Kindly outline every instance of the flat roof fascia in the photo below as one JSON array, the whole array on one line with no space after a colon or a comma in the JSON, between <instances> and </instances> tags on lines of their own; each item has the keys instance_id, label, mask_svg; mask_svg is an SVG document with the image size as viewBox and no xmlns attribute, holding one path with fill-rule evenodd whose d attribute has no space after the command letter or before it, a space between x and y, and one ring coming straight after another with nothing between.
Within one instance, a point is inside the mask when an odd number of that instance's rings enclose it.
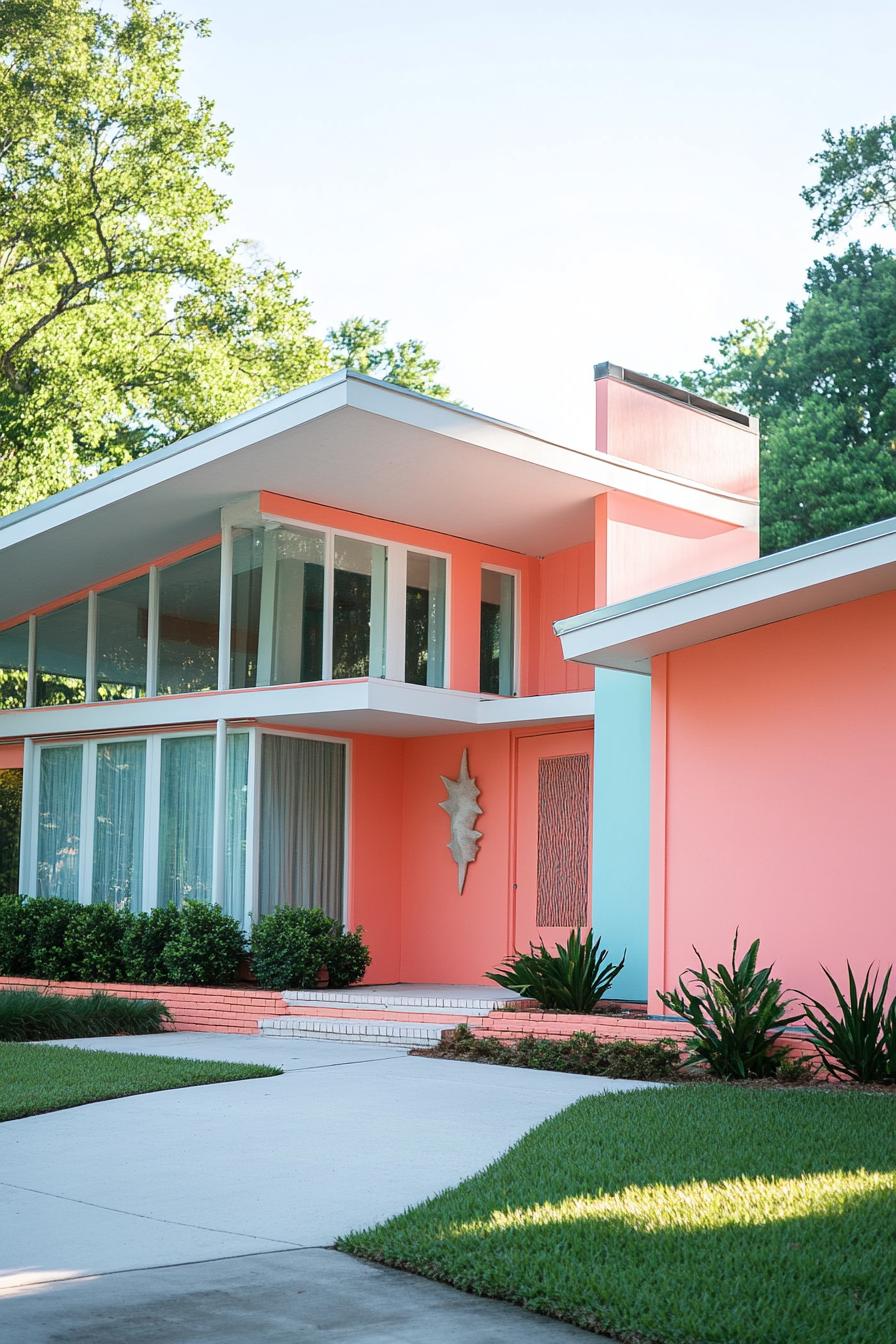
<instances>
[{"instance_id":1,"label":"flat roof fascia","mask_svg":"<svg viewBox=\"0 0 896 1344\"><path fill-rule=\"evenodd\" d=\"M645 670L645 660L662 653L879 592L896 583L896 519L889 519L828 538L609 607L556 622L565 658L595 665Z\"/></svg>"}]
</instances>

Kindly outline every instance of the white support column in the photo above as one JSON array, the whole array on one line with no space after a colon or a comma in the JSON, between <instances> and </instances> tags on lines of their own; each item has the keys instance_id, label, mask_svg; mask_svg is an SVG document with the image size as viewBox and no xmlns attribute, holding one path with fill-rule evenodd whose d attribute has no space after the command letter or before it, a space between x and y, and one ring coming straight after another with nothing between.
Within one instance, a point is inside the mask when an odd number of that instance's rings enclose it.
<instances>
[{"instance_id":1,"label":"white support column","mask_svg":"<svg viewBox=\"0 0 896 1344\"><path fill-rule=\"evenodd\" d=\"M262 577L260 597L259 629L256 686L267 686L272 684L274 674L275 608L278 553L277 527L267 527L264 531L262 557Z\"/></svg>"},{"instance_id":2,"label":"white support column","mask_svg":"<svg viewBox=\"0 0 896 1344\"><path fill-rule=\"evenodd\" d=\"M20 894L36 894L31 890L34 868L32 851L35 826L36 779L35 775L36 753L33 739L27 736L24 740L22 793L21 813L18 890Z\"/></svg>"},{"instance_id":3,"label":"white support column","mask_svg":"<svg viewBox=\"0 0 896 1344\"><path fill-rule=\"evenodd\" d=\"M386 644L385 675L388 680L404 682L405 676L407 558L407 546L391 543L388 548L385 635ZM373 647L373 634L370 642Z\"/></svg>"},{"instance_id":4,"label":"white support column","mask_svg":"<svg viewBox=\"0 0 896 1344\"><path fill-rule=\"evenodd\" d=\"M91 590L88 595L87 618L87 643L86 656L85 699L86 703L93 703L97 701L97 669L96 646L97 622L97 596L95 591Z\"/></svg>"},{"instance_id":5,"label":"white support column","mask_svg":"<svg viewBox=\"0 0 896 1344\"><path fill-rule=\"evenodd\" d=\"M222 521L220 557L221 568L220 581L218 658L218 690L229 690L230 674L230 650L232 587L232 524Z\"/></svg>"},{"instance_id":6,"label":"white support column","mask_svg":"<svg viewBox=\"0 0 896 1344\"><path fill-rule=\"evenodd\" d=\"M146 693L147 697L155 697L158 693L159 610L159 570L154 565L149 572L149 593L147 627L147 650Z\"/></svg>"},{"instance_id":7,"label":"white support column","mask_svg":"<svg viewBox=\"0 0 896 1344\"><path fill-rule=\"evenodd\" d=\"M227 724L225 719L217 719L215 729L214 796L213 831L212 903L223 907L226 852L227 792L226 787L227 761Z\"/></svg>"},{"instance_id":8,"label":"white support column","mask_svg":"<svg viewBox=\"0 0 896 1344\"><path fill-rule=\"evenodd\" d=\"M332 530L328 530L325 535L324 597L323 608L322 635L323 648L322 653L322 681L331 681L333 676L334 590L335 546L335 535Z\"/></svg>"},{"instance_id":9,"label":"white support column","mask_svg":"<svg viewBox=\"0 0 896 1344\"><path fill-rule=\"evenodd\" d=\"M26 698L26 708L34 707L36 692L36 654L37 632L37 616L31 615L28 620L28 640Z\"/></svg>"}]
</instances>

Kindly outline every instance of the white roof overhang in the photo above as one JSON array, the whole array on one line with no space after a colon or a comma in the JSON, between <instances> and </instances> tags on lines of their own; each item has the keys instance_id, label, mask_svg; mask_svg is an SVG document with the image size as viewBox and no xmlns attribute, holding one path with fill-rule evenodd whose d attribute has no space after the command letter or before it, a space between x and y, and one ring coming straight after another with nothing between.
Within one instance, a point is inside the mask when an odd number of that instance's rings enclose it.
<instances>
[{"instance_id":1,"label":"white roof overhang","mask_svg":"<svg viewBox=\"0 0 896 1344\"><path fill-rule=\"evenodd\" d=\"M652 657L750 629L896 588L896 519L890 519L775 554L741 566L559 622L555 626L566 659L605 667L648 673Z\"/></svg>"},{"instance_id":2,"label":"white roof overhang","mask_svg":"<svg viewBox=\"0 0 896 1344\"><path fill-rule=\"evenodd\" d=\"M411 737L568 723L593 717L593 692L585 691L514 698L485 698L473 693L423 687L376 679L258 688L188 695L5 711L0 718L0 742L78 736L101 736L211 723L220 718L232 723L250 721L279 726L302 727L335 733L360 733L400 737Z\"/></svg>"},{"instance_id":3,"label":"white roof overhang","mask_svg":"<svg viewBox=\"0 0 896 1344\"><path fill-rule=\"evenodd\" d=\"M723 525L756 527L757 503L600 453L568 448L468 410L343 370L0 520L0 622L211 535L218 529L221 508L262 489L533 555L547 554L593 537L593 497L617 489L718 520Z\"/></svg>"}]
</instances>

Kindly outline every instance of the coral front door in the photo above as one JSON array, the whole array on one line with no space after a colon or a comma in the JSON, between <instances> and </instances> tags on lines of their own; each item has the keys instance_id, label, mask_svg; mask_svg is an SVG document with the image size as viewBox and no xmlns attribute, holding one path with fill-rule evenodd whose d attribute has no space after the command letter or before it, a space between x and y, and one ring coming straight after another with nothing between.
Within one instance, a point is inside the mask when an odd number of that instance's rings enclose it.
<instances>
[{"instance_id":1,"label":"coral front door","mask_svg":"<svg viewBox=\"0 0 896 1344\"><path fill-rule=\"evenodd\" d=\"M526 737L518 740L514 943L517 950L526 951L529 944L543 941L550 949L559 940L565 940L572 928L591 926L591 812L593 732L589 729Z\"/></svg>"}]
</instances>

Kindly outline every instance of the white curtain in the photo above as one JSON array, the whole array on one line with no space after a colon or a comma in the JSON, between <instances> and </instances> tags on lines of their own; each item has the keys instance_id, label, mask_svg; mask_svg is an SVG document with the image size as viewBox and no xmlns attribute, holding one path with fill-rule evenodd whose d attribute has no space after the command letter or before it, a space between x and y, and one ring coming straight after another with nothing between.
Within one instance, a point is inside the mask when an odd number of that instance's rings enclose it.
<instances>
[{"instance_id":1,"label":"white curtain","mask_svg":"<svg viewBox=\"0 0 896 1344\"><path fill-rule=\"evenodd\" d=\"M245 915L246 861L246 831L247 815L249 733L229 734L227 744L226 795L227 799L225 849L224 894L224 911L242 923Z\"/></svg>"},{"instance_id":2,"label":"white curtain","mask_svg":"<svg viewBox=\"0 0 896 1344\"><path fill-rule=\"evenodd\" d=\"M143 851L146 746L144 741L123 740L115 743L100 743L97 747L92 903L108 902L125 905L136 912L141 908Z\"/></svg>"},{"instance_id":3,"label":"white curtain","mask_svg":"<svg viewBox=\"0 0 896 1344\"><path fill-rule=\"evenodd\" d=\"M37 857L37 895L43 897L60 897L77 902L79 893L78 872L79 867L82 760L82 746L46 747L40 749Z\"/></svg>"},{"instance_id":4,"label":"white curtain","mask_svg":"<svg viewBox=\"0 0 896 1344\"><path fill-rule=\"evenodd\" d=\"M295 737L265 734L262 738L259 897L259 914L264 915L280 904L320 908L336 918L342 919L345 821L345 749L344 745Z\"/></svg>"},{"instance_id":5,"label":"white curtain","mask_svg":"<svg viewBox=\"0 0 896 1344\"><path fill-rule=\"evenodd\" d=\"M161 746L161 776L158 901L160 906L173 902L178 905L185 899L211 900L212 882L215 742L213 736L203 736L163 739Z\"/></svg>"}]
</instances>

